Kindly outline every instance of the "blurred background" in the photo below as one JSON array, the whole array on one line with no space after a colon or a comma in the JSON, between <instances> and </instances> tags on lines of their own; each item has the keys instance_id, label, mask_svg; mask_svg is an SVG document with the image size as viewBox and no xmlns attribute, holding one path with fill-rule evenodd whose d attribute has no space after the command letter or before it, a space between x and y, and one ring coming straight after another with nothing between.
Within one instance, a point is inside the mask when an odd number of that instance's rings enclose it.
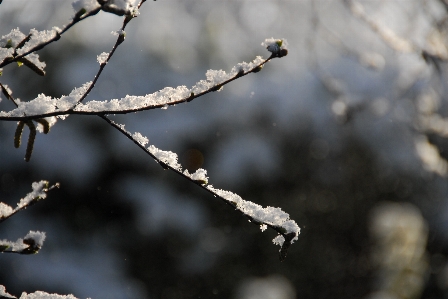
<instances>
[{"instance_id":1,"label":"blurred background","mask_svg":"<svg viewBox=\"0 0 448 299\"><path fill-rule=\"evenodd\" d=\"M126 40L117 50L87 100L103 100L152 93L167 86L192 85L204 78L208 69L229 71L235 64L271 54L260 45L267 37L286 38L289 44L289 55L269 62L260 73L249 75L225 86L223 90L165 110L155 110L113 117L130 131L142 133L158 148L177 152L183 166L191 171L204 167L214 187L229 190L263 206L282 207L303 230L297 242L292 245L284 262L278 261L278 247L271 243L276 234L272 229L262 233L258 227L194 184L159 166L140 149L96 116L72 116L57 122L48 135L37 135L31 162L24 162L25 149L12 146L16 122L0 122L0 201L13 206L31 190L31 182L44 179L62 184L60 189L52 191L47 199L0 224L0 239L16 240L31 230L46 231L47 239L40 253L30 256L0 254L0 282L11 295L42 290L50 293L73 294L78 298L233 298L237 299L350 298L448 298L448 188L447 175L448 131L446 81L448 50L446 0L396 1L288 0L270 1L244 0L233 1L163 0L146 2L126 30ZM74 26L58 41L38 52L47 65L47 75L41 78L25 67L5 66L0 82L12 88L13 96L27 102L41 93L55 97L69 94L72 89L92 80L98 70L97 55L111 50L116 37L109 33L119 29L123 18L102 12ZM67 24L74 13L70 1L4 0L0 7L0 36L17 27L27 35L30 29L47 30ZM15 107L3 98L0 109L9 111Z\"/></svg>"}]
</instances>

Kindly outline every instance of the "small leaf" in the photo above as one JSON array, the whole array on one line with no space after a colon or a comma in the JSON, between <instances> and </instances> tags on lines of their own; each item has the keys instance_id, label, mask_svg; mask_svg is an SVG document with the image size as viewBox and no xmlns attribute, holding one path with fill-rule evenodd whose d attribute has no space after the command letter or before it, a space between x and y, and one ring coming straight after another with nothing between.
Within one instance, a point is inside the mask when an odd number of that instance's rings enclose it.
<instances>
[{"instance_id":1,"label":"small leaf","mask_svg":"<svg viewBox=\"0 0 448 299\"><path fill-rule=\"evenodd\" d=\"M8 39L6 43L5 48L12 48L13 47L12 40L10 39Z\"/></svg>"},{"instance_id":2,"label":"small leaf","mask_svg":"<svg viewBox=\"0 0 448 299\"><path fill-rule=\"evenodd\" d=\"M86 9L84 8L80 9L76 14L75 13L74 20L77 20L81 18L81 16L85 14L86 13Z\"/></svg>"}]
</instances>

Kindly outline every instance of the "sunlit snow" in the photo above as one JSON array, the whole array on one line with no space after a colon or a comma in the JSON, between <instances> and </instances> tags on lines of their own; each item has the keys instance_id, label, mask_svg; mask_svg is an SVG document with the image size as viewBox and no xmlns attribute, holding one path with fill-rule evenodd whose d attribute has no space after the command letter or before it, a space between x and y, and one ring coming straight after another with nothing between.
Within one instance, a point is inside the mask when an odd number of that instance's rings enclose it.
<instances>
[{"instance_id":1,"label":"sunlit snow","mask_svg":"<svg viewBox=\"0 0 448 299\"><path fill-rule=\"evenodd\" d=\"M23 198L22 198L18 204L18 208L21 208L29 204L32 200L41 199L45 199L47 195L47 194L44 190L44 188L48 185L48 181L43 180L39 182L34 182L32 183L32 187L33 191L29 193Z\"/></svg>"}]
</instances>

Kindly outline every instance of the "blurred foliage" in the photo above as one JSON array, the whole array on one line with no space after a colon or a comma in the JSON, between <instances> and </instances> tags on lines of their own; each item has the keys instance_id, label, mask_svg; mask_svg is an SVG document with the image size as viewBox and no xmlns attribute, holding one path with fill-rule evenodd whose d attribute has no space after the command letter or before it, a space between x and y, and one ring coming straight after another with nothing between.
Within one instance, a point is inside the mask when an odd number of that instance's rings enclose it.
<instances>
[{"instance_id":1,"label":"blurred foliage","mask_svg":"<svg viewBox=\"0 0 448 299\"><path fill-rule=\"evenodd\" d=\"M443 298L448 294L446 173L433 171L423 163L415 144L423 144L424 152L443 164L448 150L443 120L446 116L446 64L442 49L448 45L441 34L446 31L446 7L443 1L422 1L413 7L365 1L364 16L349 1L317 2L314 7L282 1L274 8L285 15L289 12L316 14L307 27L285 26L284 19L271 23L275 30L262 25L260 20L243 16L254 14L246 0L239 4L193 2L189 4L169 5L147 3L148 8L135 21L135 31L128 32L120 60L110 62L92 98L146 93L166 85L188 84L181 80L199 80L207 68L219 68L217 60L233 65L252 54L251 34L267 37L284 29L292 47L289 56L269 64L262 72L228 86L223 91L181 106L116 118L150 138L150 142L179 154L183 165L192 170L201 166L209 170L211 185L236 192L244 198L265 206L279 206L303 228L299 240L292 246L285 262L278 262L278 248L270 244L274 232L263 232L226 206L187 181L164 170L109 127L93 117L73 116L57 124L47 136L38 135L31 163L22 163L23 153L13 149L14 123L0 123L0 199L11 204L17 201L32 181L43 179L61 182L61 189L53 191L49 199L18 215L0 227L5 237L20 235L22 222L32 222L36 229L47 231L47 241L38 256L14 258L2 255L0 261L0 280L10 294L40 289L61 294L73 293L78 297L137 298L239 298L243 284L255 277L269 279L274 274L290 283L298 298L354 298L387 296L379 283L382 269L374 258L379 246L371 234L372 210L385 202L409 203L421 213L428 228L426 253L429 268L421 277L424 282L421 298ZM1 78L22 98L33 98L37 93L58 96L89 80L96 70L95 56L102 51L83 43L82 29L53 49L40 54L47 63L47 76L43 79L26 70L12 68ZM387 45L395 39L384 39L384 27L375 28L372 19L390 25L394 34L402 35L421 48L405 55ZM412 13L424 7L432 43L420 41L425 34L412 35ZM171 10L171 19L182 18L175 24L163 24L147 30L153 38L164 36L163 42L148 43L140 20L167 16ZM392 22L389 16L398 11L409 17L409 23ZM365 63L367 50L376 51L382 63ZM173 59L185 50L188 63ZM298 40L304 31L307 35L304 48ZM416 65L419 70L415 76L408 68ZM325 28L337 28L337 38ZM115 286L120 292L102 294ZM233 29L236 35L234 43L228 35ZM179 37L184 30L193 37ZM247 91L255 91L248 100ZM258 32L257 25L267 32Z\"/></svg>"}]
</instances>

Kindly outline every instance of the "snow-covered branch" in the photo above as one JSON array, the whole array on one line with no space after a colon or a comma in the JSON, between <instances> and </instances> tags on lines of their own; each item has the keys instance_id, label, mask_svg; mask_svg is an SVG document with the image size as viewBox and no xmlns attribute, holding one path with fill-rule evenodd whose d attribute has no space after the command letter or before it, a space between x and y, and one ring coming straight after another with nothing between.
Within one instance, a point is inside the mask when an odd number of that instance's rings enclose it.
<instances>
[{"instance_id":1,"label":"snow-covered branch","mask_svg":"<svg viewBox=\"0 0 448 299\"><path fill-rule=\"evenodd\" d=\"M193 182L216 197L220 199L240 212L249 219L249 221L259 226L263 232L269 226L280 234L273 240L274 244L281 246L279 258L282 262L286 257L288 248L293 242L297 240L300 233L300 228L295 221L290 219L288 214L279 208L269 206L265 208L255 203L243 199L238 195L232 192L215 188L211 185L208 185L209 180L206 170L201 168L192 174L182 168L178 161L178 157L176 153L159 149L153 145L146 147L149 139L138 132L133 134L126 130L124 125L116 123L106 116L100 116L107 122L132 141L149 155L165 169L170 169L185 178Z\"/></svg>"},{"instance_id":2,"label":"snow-covered branch","mask_svg":"<svg viewBox=\"0 0 448 299\"><path fill-rule=\"evenodd\" d=\"M35 254L40 250L42 246L46 236L44 232L34 231L30 231L23 239L21 238L14 242L5 240L0 240L0 252L5 253L30 254Z\"/></svg>"},{"instance_id":3,"label":"snow-covered branch","mask_svg":"<svg viewBox=\"0 0 448 299\"><path fill-rule=\"evenodd\" d=\"M50 186L48 181L43 180L41 181L32 183L32 192L28 193L25 197L21 199L15 208L12 207L0 201L0 223L4 221L22 210L30 206L47 197L47 193L53 189L59 187L59 183ZM43 245L45 238L45 233L37 231L30 231L24 238L20 238L15 242L4 240L0 240L0 252L8 253L29 254L34 254L38 252Z\"/></svg>"},{"instance_id":4,"label":"snow-covered branch","mask_svg":"<svg viewBox=\"0 0 448 299\"><path fill-rule=\"evenodd\" d=\"M14 208L0 201L0 223L4 221L20 211L46 198L48 192L56 188L59 188L59 183L54 183L56 184L50 186L48 181L43 180L41 181L32 183L32 192L28 193L25 197L21 199L17 205L18 206Z\"/></svg>"},{"instance_id":5,"label":"snow-covered branch","mask_svg":"<svg viewBox=\"0 0 448 299\"><path fill-rule=\"evenodd\" d=\"M26 127L30 131L26 148L25 161L30 160L37 131L47 134L58 119L64 120L68 115L94 115L101 118L114 128L131 140L165 169L169 169L202 188L245 216L250 222L256 224L263 231L270 227L279 234L273 239L273 243L280 246L280 260L283 261L286 257L289 246L297 240L301 230L294 220L290 219L289 214L276 207L263 207L253 202L243 199L234 192L218 189L208 183L207 170L200 168L191 174L179 164L177 154L162 150L153 145L147 146L149 139L138 133L129 133L124 126L109 119L108 114L124 114L154 109L162 109L182 103L187 103L210 92L221 91L224 85L249 74L259 72L269 60L286 56L288 52L286 39L267 38L262 44L271 54L267 59L257 56L253 61L237 63L229 72L221 70L208 70L204 78L189 88L185 86L167 87L148 95L127 95L120 99L112 99L104 101L93 100L85 101L117 49L125 40L126 35L125 28L130 21L139 15L139 9L146 0L76 0L73 4L75 14L70 22L62 28L54 27L50 30L39 31L32 28L28 34L22 33L18 27L0 38L0 76L4 67L16 62L19 66L25 65L39 75L44 76L46 63L41 61L37 51L60 39L65 32L79 22L102 11L125 17L119 30L113 32L117 37L115 43L109 52L104 52L96 57L100 65L95 76L81 86L73 89L70 94L55 98L40 93L35 99L25 102L13 97L13 91L5 84L0 83L1 94L16 107L9 111L0 111L0 121L18 121L14 137L14 147L19 148L22 142L22 134ZM47 180L32 183L32 191L19 201L16 208L0 201L0 223L24 209L45 198L48 192L59 187L58 183L51 186ZM45 232L29 231L25 236L14 241L0 240L0 253L35 254L41 249L46 237ZM59 299L77 299L72 295L60 295L37 291L30 294L22 293L19 299L40 299L44 298ZM0 285L0 298L18 298L6 292L5 286Z\"/></svg>"},{"instance_id":6,"label":"snow-covered branch","mask_svg":"<svg viewBox=\"0 0 448 299\"><path fill-rule=\"evenodd\" d=\"M77 299L77 298L70 294L71 295L61 295L53 293L54 294L50 294L46 292L41 291L37 291L32 293L28 294L25 292L22 293L19 299ZM0 285L0 298L15 299L17 299L17 297L7 293L5 287L2 285Z\"/></svg>"},{"instance_id":7,"label":"snow-covered branch","mask_svg":"<svg viewBox=\"0 0 448 299\"><path fill-rule=\"evenodd\" d=\"M0 41L0 67L14 61L23 63L36 71L39 75L45 75L44 68L46 63L40 62L37 54L31 53L60 38L62 33L79 21L102 10L121 15L126 15L120 30L116 31L117 39L109 54L104 52L97 56L100 67L93 80L75 89L67 96L54 98L41 94L29 102L22 102L12 96L12 92L5 84L0 84L1 92L15 104L16 108L8 112L0 111L0 121L18 121L14 142L15 148L20 146L22 132L26 124L30 131L25 158L26 162L30 159L36 134L36 129L47 134L57 118L64 119L69 115L75 114L94 115L99 116L130 139L165 168L173 171L193 182L245 215L250 221L260 226L263 232L268 226L280 233L272 242L281 246L280 261L285 259L289 245L297 240L300 230L297 224L280 208L266 207L244 200L239 196L229 191L217 189L208 184L207 170L199 169L192 175L178 163L176 154L169 151L163 151L153 145L145 147L148 139L139 133L132 134L125 130L124 126L116 123L106 116L110 114L122 114L160 108L165 109L169 106L191 101L210 92L221 91L223 86L247 74L259 72L269 60L286 56L288 52L286 39L267 38L262 44L271 54L267 60L258 55L251 63L242 62L233 67L228 73L222 70L210 70L206 72L206 79L198 82L190 88L180 86L175 88L167 87L154 93L143 96L127 96L123 98L106 101L95 101L83 102L90 92L117 48L125 39L125 27L130 20L138 15L138 9L144 1L140 1L138 5L132 5L135 1L122 1L123 6L117 6L114 1L86 0L79 0L72 5L77 12L71 23L62 30L55 28L50 31L39 32L33 29L27 36L18 29L14 29ZM0 203L0 222L8 218L20 210L45 197L47 191L57 186L48 187L48 182L33 183L33 192L26 196L15 209L5 204ZM3 247L11 252L26 252L20 247L24 244L37 250L39 242L26 239L12 243L5 242ZM37 128L33 121L39 124Z\"/></svg>"},{"instance_id":8,"label":"snow-covered branch","mask_svg":"<svg viewBox=\"0 0 448 299\"><path fill-rule=\"evenodd\" d=\"M130 5L129 2L117 3L122 5L108 1L84 0L78 0L73 3L73 7L76 12L71 21L62 28L55 27L51 30L38 31L35 29L31 29L28 35L23 34L18 28L11 30L11 32L0 39L0 75L1 73L1 68L13 62L26 65L40 75L45 75L45 63L40 61L38 56L35 52L60 39L62 35L77 23L91 16L95 15L101 10L118 15L127 15L123 24L124 28L130 19L138 15L138 8L147 0L143 0L137 5Z\"/></svg>"},{"instance_id":9,"label":"snow-covered branch","mask_svg":"<svg viewBox=\"0 0 448 299\"><path fill-rule=\"evenodd\" d=\"M221 91L223 86L247 74L259 72L267 62L276 57L280 57L278 52L274 52L267 60L258 55L251 63L242 62L233 67L229 73L222 70L208 70L206 74L206 79L198 82L190 88L183 86L179 86L175 88L167 87L154 93L143 96L132 96L128 95L120 99L113 99L109 101L100 101L92 100L83 105L81 102L91 89L93 82L87 82L80 87L73 90L69 95L58 98L54 98L41 94L36 98L28 102L19 102L17 108L8 112L4 111L0 111L0 120L11 121L22 121L56 116L63 118L70 114L87 115L124 114L147 110L165 108L178 104L192 101L194 99L214 91Z\"/></svg>"}]
</instances>

